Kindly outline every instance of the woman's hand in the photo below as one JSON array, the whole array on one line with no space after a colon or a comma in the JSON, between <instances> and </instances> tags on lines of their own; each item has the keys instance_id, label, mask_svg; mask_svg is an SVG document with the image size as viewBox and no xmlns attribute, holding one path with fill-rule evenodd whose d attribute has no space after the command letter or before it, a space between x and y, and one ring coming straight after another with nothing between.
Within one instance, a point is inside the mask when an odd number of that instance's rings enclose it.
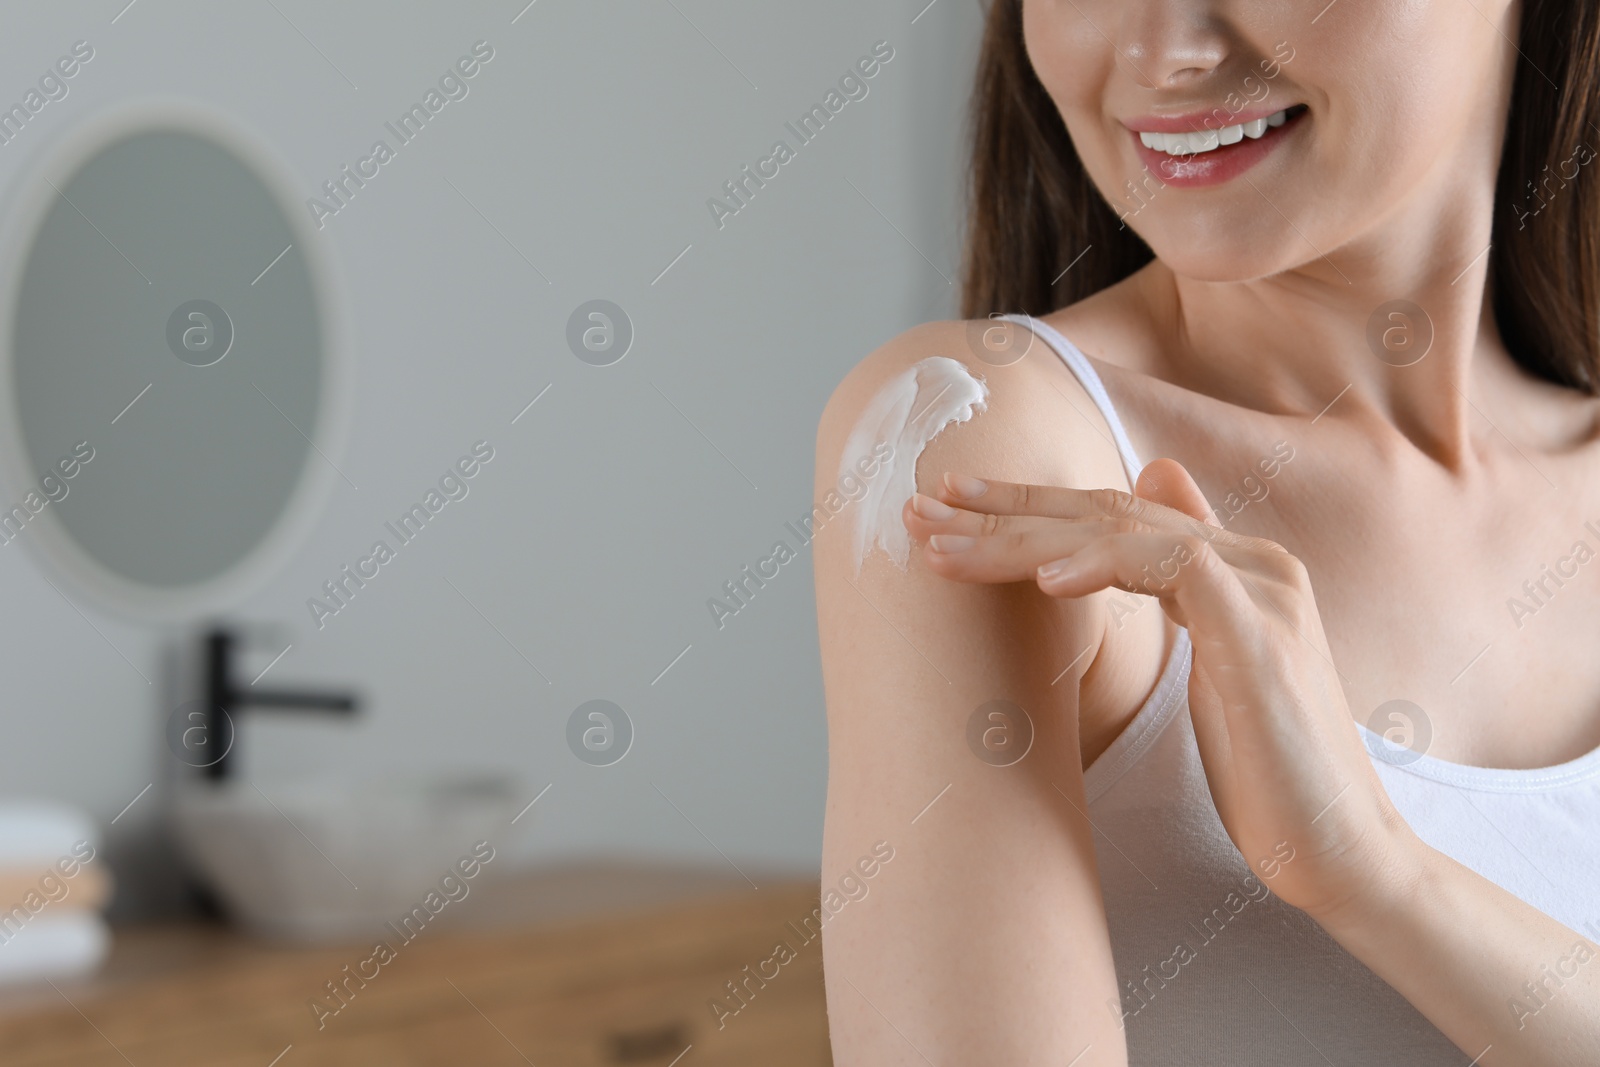
<instances>
[{"instance_id":1,"label":"woman's hand","mask_svg":"<svg viewBox=\"0 0 1600 1067\"><path fill-rule=\"evenodd\" d=\"M1306 571L1300 561L1273 542L1229 533L1210 520L1210 508L1186 470L1170 459L1147 465L1132 495L1108 489L1091 491L990 482L947 473L938 500L918 494L905 505L904 523L914 538L926 542L924 560L933 572L957 582L1004 583L1032 580L1049 596L1082 597L1110 588L1154 596L1174 623L1188 628L1195 653L1188 691L1191 716L1213 800L1229 835L1247 861L1281 898L1321 920L1378 893L1391 893L1412 883L1424 848L1389 801L1355 729L1329 651Z\"/></svg>"}]
</instances>

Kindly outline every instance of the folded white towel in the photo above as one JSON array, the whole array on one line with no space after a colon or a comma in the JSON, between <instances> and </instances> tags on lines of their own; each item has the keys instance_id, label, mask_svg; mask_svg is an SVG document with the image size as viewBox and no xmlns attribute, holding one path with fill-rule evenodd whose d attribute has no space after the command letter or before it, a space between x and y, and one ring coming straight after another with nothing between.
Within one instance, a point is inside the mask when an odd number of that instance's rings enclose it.
<instances>
[{"instance_id":1,"label":"folded white towel","mask_svg":"<svg viewBox=\"0 0 1600 1067\"><path fill-rule=\"evenodd\" d=\"M54 913L48 911L35 916L14 933L0 933L0 984L76 977L91 972L103 962L110 949L110 930L98 914L85 911L62 910Z\"/></svg>"},{"instance_id":2,"label":"folded white towel","mask_svg":"<svg viewBox=\"0 0 1600 1067\"><path fill-rule=\"evenodd\" d=\"M64 856L69 856L77 842L85 841L98 849L99 836L94 823L86 813L68 805L39 801L10 801L0 803L0 868L38 867L42 870Z\"/></svg>"}]
</instances>

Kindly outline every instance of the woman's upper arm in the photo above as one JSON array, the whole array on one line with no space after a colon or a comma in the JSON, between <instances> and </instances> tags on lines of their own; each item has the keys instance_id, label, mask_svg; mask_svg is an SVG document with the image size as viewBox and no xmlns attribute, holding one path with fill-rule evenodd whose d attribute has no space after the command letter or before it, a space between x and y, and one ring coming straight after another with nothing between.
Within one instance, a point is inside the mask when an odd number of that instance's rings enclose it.
<instances>
[{"instance_id":1,"label":"woman's upper arm","mask_svg":"<svg viewBox=\"0 0 1600 1067\"><path fill-rule=\"evenodd\" d=\"M1095 656L1074 657L1103 638L1105 614L1099 600L1054 601L1031 584L981 585L946 581L923 567L916 543L905 570L874 550L855 573L854 528L863 517L849 504L823 524L814 542L817 602L828 714L830 771L822 870L828 998L836 1061L841 1065L939 1062L1120 1064L1125 1061L1114 973L1086 811L1077 729L1077 682ZM1034 484L1103 484L1105 445L1073 438L1094 428L1071 415L1057 368L1035 361L994 368L970 356L960 323L934 323L910 331L878 350L851 373L835 392L818 430L816 500L838 489L841 455L858 418L884 384L929 355L956 357L987 384L986 409L934 437L915 465L917 486L927 493L946 470ZM862 865L877 845L892 861Z\"/></svg>"}]
</instances>

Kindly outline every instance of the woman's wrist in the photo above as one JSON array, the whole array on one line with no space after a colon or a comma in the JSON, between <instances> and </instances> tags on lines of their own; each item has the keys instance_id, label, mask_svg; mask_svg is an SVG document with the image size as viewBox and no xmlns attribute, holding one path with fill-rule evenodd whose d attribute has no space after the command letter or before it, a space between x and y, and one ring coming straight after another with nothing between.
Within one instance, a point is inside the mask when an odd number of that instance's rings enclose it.
<instances>
[{"instance_id":1,"label":"woman's wrist","mask_svg":"<svg viewBox=\"0 0 1600 1067\"><path fill-rule=\"evenodd\" d=\"M1432 896L1431 886L1438 872L1436 861L1441 854L1420 839L1396 812L1373 837L1368 856L1364 858L1357 888L1330 902L1328 906L1307 912L1332 936L1345 945L1383 934L1396 915L1422 904Z\"/></svg>"}]
</instances>

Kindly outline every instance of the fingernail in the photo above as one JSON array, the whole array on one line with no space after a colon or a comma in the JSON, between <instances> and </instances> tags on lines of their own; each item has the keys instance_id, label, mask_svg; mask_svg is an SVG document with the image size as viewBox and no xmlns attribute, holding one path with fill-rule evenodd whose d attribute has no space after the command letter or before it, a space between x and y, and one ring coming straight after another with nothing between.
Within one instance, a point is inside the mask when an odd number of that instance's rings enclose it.
<instances>
[{"instance_id":1,"label":"fingernail","mask_svg":"<svg viewBox=\"0 0 1600 1067\"><path fill-rule=\"evenodd\" d=\"M1063 580L1071 577L1075 570L1072 558L1066 558L1042 565L1038 568L1037 575L1040 580L1053 582Z\"/></svg>"},{"instance_id":2,"label":"fingernail","mask_svg":"<svg viewBox=\"0 0 1600 1067\"><path fill-rule=\"evenodd\" d=\"M988 490L988 484L983 480L962 474L947 472L944 476L944 482L947 488L953 495L967 499L974 499L983 495Z\"/></svg>"},{"instance_id":3,"label":"fingernail","mask_svg":"<svg viewBox=\"0 0 1600 1067\"><path fill-rule=\"evenodd\" d=\"M929 538L929 545L936 552L948 554L966 551L975 545L978 541L974 537L962 535L934 535Z\"/></svg>"},{"instance_id":4,"label":"fingernail","mask_svg":"<svg viewBox=\"0 0 1600 1067\"><path fill-rule=\"evenodd\" d=\"M933 498L917 493L912 497L913 508L915 512L924 518L936 521L945 521L955 518L958 514L957 510Z\"/></svg>"}]
</instances>

